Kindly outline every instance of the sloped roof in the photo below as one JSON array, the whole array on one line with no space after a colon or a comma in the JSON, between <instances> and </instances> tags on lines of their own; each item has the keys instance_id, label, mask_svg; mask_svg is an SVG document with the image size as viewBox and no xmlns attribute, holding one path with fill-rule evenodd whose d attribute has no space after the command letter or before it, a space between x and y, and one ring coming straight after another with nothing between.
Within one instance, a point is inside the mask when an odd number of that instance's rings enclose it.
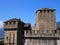
<instances>
[{"instance_id":1,"label":"sloped roof","mask_svg":"<svg viewBox=\"0 0 60 45\"><path fill-rule=\"evenodd\" d=\"M21 21L22 20L15 18L13 18L4 22L16 21L20 21L19 20Z\"/></svg>"},{"instance_id":2,"label":"sloped roof","mask_svg":"<svg viewBox=\"0 0 60 45\"><path fill-rule=\"evenodd\" d=\"M25 23L24 27L29 27L30 25L30 23Z\"/></svg>"}]
</instances>

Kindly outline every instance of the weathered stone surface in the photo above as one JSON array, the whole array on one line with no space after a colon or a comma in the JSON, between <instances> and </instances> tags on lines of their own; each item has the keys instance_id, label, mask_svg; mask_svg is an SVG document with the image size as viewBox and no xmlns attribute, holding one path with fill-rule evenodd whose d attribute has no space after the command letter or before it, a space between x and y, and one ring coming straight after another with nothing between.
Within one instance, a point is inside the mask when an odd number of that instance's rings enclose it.
<instances>
[{"instance_id":1,"label":"weathered stone surface","mask_svg":"<svg viewBox=\"0 0 60 45\"><path fill-rule=\"evenodd\" d=\"M14 18L10 20L4 22L5 35L4 40L4 45L60 45L60 29L57 29L56 31L56 20L55 13L55 9L47 8L43 8L36 11L36 22L35 27L34 25L31 30L31 26L30 23L25 23L23 22L19 19Z\"/></svg>"}]
</instances>

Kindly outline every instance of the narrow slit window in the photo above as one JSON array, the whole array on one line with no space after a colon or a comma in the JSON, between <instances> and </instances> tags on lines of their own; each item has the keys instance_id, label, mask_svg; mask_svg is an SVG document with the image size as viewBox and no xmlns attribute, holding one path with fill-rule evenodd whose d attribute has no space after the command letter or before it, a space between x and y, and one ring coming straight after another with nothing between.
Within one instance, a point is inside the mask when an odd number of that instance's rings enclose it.
<instances>
[{"instance_id":1,"label":"narrow slit window","mask_svg":"<svg viewBox=\"0 0 60 45\"><path fill-rule=\"evenodd\" d=\"M6 38L8 41L8 36Z\"/></svg>"}]
</instances>

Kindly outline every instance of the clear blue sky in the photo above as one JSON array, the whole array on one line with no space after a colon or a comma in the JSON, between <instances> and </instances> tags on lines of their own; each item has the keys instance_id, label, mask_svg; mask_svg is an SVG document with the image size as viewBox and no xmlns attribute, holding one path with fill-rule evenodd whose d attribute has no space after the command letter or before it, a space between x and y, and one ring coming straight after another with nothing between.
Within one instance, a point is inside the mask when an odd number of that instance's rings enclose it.
<instances>
[{"instance_id":1,"label":"clear blue sky","mask_svg":"<svg viewBox=\"0 0 60 45\"><path fill-rule=\"evenodd\" d=\"M37 9L42 8L55 8L56 10L56 20L57 22L60 21L60 0L0 0L0 21L5 21L12 18L21 18L22 21L31 23L33 26L35 24L35 20L36 16L35 13Z\"/></svg>"}]
</instances>

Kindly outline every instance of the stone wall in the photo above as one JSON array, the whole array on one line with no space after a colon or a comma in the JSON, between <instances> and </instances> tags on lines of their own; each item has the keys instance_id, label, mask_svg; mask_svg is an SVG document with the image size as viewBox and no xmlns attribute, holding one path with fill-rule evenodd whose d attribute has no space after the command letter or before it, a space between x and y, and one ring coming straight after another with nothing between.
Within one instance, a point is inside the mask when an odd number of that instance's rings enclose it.
<instances>
[{"instance_id":1,"label":"stone wall","mask_svg":"<svg viewBox=\"0 0 60 45\"><path fill-rule=\"evenodd\" d=\"M8 45L12 44L13 45L17 45L17 31L13 30L15 31L10 31L12 30L8 31L5 31L4 43L4 45Z\"/></svg>"},{"instance_id":2,"label":"stone wall","mask_svg":"<svg viewBox=\"0 0 60 45\"><path fill-rule=\"evenodd\" d=\"M47 39L49 40L37 39L26 39L24 44L27 45L57 45L56 42L56 40L51 40Z\"/></svg>"}]
</instances>

